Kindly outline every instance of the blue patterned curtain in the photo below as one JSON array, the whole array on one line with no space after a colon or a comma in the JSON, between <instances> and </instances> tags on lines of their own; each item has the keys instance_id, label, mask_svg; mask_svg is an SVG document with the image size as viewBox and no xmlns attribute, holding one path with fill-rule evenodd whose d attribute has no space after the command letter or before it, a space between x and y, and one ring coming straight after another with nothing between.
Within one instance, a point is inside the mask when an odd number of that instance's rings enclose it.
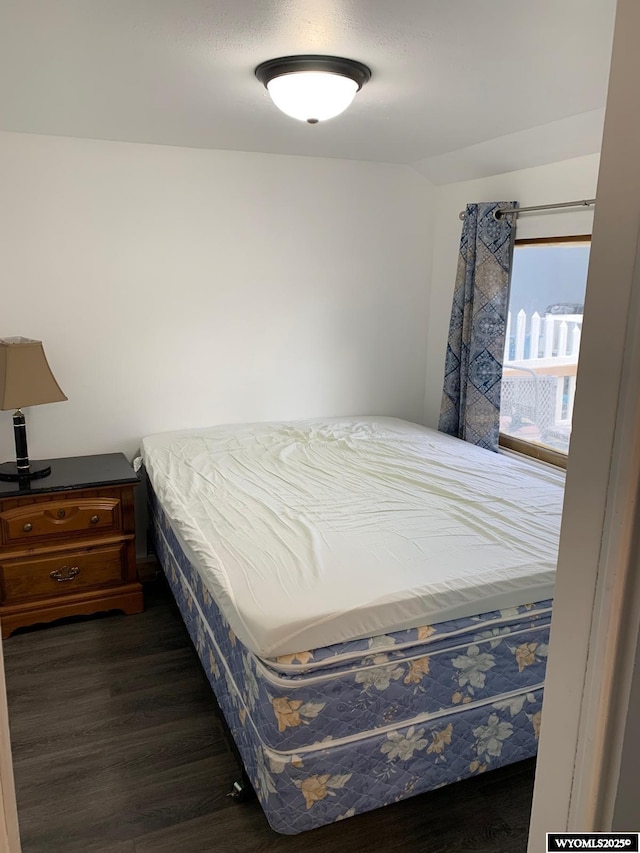
<instances>
[{"instance_id":1,"label":"blue patterned curtain","mask_svg":"<svg viewBox=\"0 0 640 853\"><path fill-rule=\"evenodd\" d=\"M495 218L494 211L498 208L517 207L517 202L493 202L467 205L463 226L448 340L439 430L491 450L498 451L500 394L514 230L513 216Z\"/></svg>"}]
</instances>

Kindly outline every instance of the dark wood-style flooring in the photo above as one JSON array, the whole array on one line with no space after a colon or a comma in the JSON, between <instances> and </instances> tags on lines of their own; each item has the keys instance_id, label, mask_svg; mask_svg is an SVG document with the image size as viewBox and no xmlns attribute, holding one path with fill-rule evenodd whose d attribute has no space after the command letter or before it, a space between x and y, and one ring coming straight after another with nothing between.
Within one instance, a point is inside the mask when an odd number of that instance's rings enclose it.
<instances>
[{"instance_id":1,"label":"dark wood-style flooring","mask_svg":"<svg viewBox=\"0 0 640 853\"><path fill-rule=\"evenodd\" d=\"M23 853L278 853L340 853L344 851L415 853L525 853L534 771L532 760L298 836L280 836L270 829L255 798L240 804L225 797L239 773L237 762L225 744L213 697L178 613L162 582L146 586L147 610L137 617L111 614L20 631L4 642L14 760Z\"/></svg>"}]
</instances>

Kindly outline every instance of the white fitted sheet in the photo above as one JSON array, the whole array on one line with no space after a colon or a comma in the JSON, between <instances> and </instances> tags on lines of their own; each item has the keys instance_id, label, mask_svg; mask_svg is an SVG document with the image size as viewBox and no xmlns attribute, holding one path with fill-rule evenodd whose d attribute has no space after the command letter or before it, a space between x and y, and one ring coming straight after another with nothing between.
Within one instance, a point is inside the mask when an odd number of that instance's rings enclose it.
<instances>
[{"instance_id":1,"label":"white fitted sheet","mask_svg":"<svg viewBox=\"0 0 640 853\"><path fill-rule=\"evenodd\" d=\"M564 483L563 473L544 465L486 451L430 429L392 418L363 417L224 426L159 434L142 439L142 455L150 481L186 551L241 642L259 656L270 657L552 598Z\"/></svg>"}]
</instances>

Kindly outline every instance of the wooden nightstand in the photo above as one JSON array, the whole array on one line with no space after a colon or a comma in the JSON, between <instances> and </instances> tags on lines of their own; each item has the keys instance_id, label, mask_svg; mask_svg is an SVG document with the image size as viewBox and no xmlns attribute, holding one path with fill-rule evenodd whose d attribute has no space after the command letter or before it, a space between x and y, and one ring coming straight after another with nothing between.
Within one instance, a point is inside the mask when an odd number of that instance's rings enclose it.
<instances>
[{"instance_id":1,"label":"wooden nightstand","mask_svg":"<svg viewBox=\"0 0 640 853\"><path fill-rule=\"evenodd\" d=\"M134 487L139 483L135 473L122 453L49 460L53 471L48 477L25 484L0 482L0 622L4 639L17 628L69 616L118 609L130 614L143 611L142 585L137 581L135 553Z\"/></svg>"}]
</instances>

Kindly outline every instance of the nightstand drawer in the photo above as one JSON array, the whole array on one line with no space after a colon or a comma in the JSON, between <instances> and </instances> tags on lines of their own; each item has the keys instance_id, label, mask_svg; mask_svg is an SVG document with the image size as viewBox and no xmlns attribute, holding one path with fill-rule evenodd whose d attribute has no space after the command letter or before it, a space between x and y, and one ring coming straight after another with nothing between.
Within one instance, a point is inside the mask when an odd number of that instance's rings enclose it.
<instances>
[{"instance_id":1,"label":"nightstand drawer","mask_svg":"<svg viewBox=\"0 0 640 853\"><path fill-rule=\"evenodd\" d=\"M0 524L3 545L23 544L33 540L56 538L81 533L92 534L96 531L107 532L119 530L121 525L120 500L116 498L78 498L74 500L47 501L14 508L0 513Z\"/></svg>"},{"instance_id":2,"label":"nightstand drawer","mask_svg":"<svg viewBox=\"0 0 640 853\"><path fill-rule=\"evenodd\" d=\"M124 543L108 547L98 547L64 553L51 557L43 557L24 560L8 561L1 565L3 579L4 605L37 598L61 596L90 589L123 583L123 570L125 563Z\"/></svg>"},{"instance_id":3,"label":"nightstand drawer","mask_svg":"<svg viewBox=\"0 0 640 853\"><path fill-rule=\"evenodd\" d=\"M0 480L0 629L3 639L19 628L60 619L115 609L130 613L141 613L144 606L142 588L136 576L134 491L139 482L132 467L122 453L50 459L51 475L23 483Z\"/></svg>"}]
</instances>

